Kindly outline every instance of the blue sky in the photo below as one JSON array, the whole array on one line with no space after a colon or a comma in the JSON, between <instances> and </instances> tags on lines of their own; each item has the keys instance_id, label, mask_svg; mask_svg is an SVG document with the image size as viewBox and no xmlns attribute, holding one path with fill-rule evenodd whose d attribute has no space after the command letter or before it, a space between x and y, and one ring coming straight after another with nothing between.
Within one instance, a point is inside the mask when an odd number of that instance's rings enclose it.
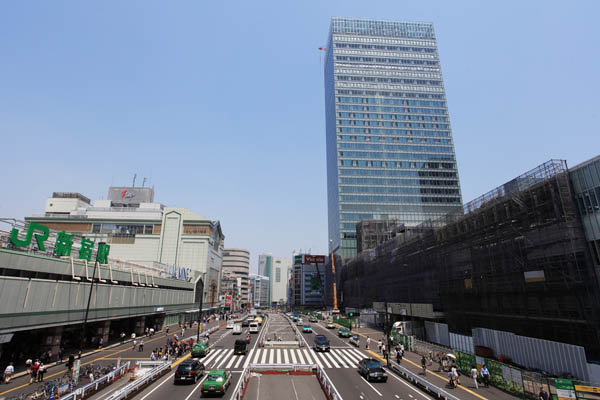
<instances>
[{"instance_id":1,"label":"blue sky","mask_svg":"<svg viewBox=\"0 0 600 400\"><path fill-rule=\"evenodd\" d=\"M433 22L436 29L464 198L466 202L551 158L565 158L571 166L600 153L600 78L600 26L597 22L600 2L516 1L362 1L240 1L218 2L190 1L2 2L0 9L0 134L3 188L0 198L0 216L20 218L43 211L45 199L54 191L78 191L94 199L106 196L108 185L130 185L134 173L148 177L156 190L156 201L188 208L222 222L227 246L250 249L254 270L260 251L287 258L295 250L311 248L313 253L327 252L327 225L323 75L318 47L325 45L330 16L352 16Z\"/></svg>"}]
</instances>

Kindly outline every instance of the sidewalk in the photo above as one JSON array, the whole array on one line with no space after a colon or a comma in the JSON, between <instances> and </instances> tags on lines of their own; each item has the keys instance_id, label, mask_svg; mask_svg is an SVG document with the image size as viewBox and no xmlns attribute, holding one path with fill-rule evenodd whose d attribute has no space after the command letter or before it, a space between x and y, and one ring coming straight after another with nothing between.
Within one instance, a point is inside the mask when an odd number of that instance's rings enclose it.
<instances>
[{"instance_id":1,"label":"sidewalk","mask_svg":"<svg viewBox=\"0 0 600 400\"><path fill-rule=\"evenodd\" d=\"M442 371L438 371L438 365L434 362L433 365L429 365L426 376L420 376L430 383L449 392L451 394L463 400L513 400L517 398L492 386L485 388L482 383L477 390L472 379L464 375L460 377L461 383L457 388L451 389L447 387L448 381L447 372ZM382 361L386 361L378 351L377 341L382 339L383 331L371 328L353 328L352 333L357 334L365 338L369 336L372 341L371 348L368 352ZM421 356L416 353L405 351L401 366L416 374L422 373L421 360Z\"/></svg>"}]
</instances>

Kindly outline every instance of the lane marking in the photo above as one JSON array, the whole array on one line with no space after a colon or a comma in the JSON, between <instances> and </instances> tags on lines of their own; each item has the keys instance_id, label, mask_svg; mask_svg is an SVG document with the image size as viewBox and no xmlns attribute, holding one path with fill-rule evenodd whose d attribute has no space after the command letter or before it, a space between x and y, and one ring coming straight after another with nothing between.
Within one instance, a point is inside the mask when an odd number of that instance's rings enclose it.
<instances>
[{"instance_id":1,"label":"lane marking","mask_svg":"<svg viewBox=\"0 0 600 400\"><path fill-rule=\"evenodd\" d=\"M270 349L269 354L269 364L274 364L274 359L275 351L274 349Z\"/></svg>"},{"instance_id":2,"label":"lane marking","mask_svg":"<svg viewBox=\"0 0 600 400\"><path fill-rule=\"evenodd\" d=\"M282 364L281 359L281 351L282 350L278 349L276 351L276 364Z\"/></svg>"},{"instance_id":3,"label":"lane marking","mask_svg":"<svg viewBox=\"0 0 600 400\"><path fill-rule=\"evenodd\" d=\"M287 351L288 351L287 349L283 349L283 353L284 361L285 364L289 364L288 354Z\"/></svg>"},{"instance_id":4,"label":"lane marking","mask_svg":"<svg viewBox=\"0 0 600 400\"><path fill-rule=\"evenodd\" d=\"M306 364L306 363L303 356L302 352L298 350L297 353L298 359L301 364Z\"/></svg>"},{"instance_id":5,"label":"lane marking","mask_svg":"<svg viewBox=\"0 0 600 400\"><path fill-rule=\"evenodd\" d=\"M219 355L212 360L211 363L213 368L216 367L221 358L226 355L226 351L224 348L223 351L219 353Z\"/></svg>"},{"instance_id":6,"label":"lane marking","mask_svg":"<svg viewBox=\"0 0 600 400\"><path fill-rule=\"evenodd\" d=\"M221 349L218 349L211 352L213 354L210 354L204 358L199 360L207 367L213 359L221 352Z\"/></svg>"},{"instance_id":7,"label":"lane marking","mask_svg":"<svg viewBox=\"0 0 600 400\"><path fill-rule=\"evenodd\" d=\"M296 353L292 350L290 350L292 361L293 364L297 364L297 360L295 354Z\"/></svg>"},{"instance_id":8,"label":"lane marking","mask_svg":"<svg viewBox=\"0 0 600 400\"><path fill-rule=\"evenodd\" d=\"M330 354L330 352L325 352L327 353L321 353L336 367L334 368L338 368L340 367Z\"/></svg>"},{"instance_id":9,"label":"lane marking","mask_svg":"<svg viewBox=\"0 0 600 400\"><path fill-rule=\"evenodd\" d=\"M331 356L337 360L344 368L348 368L349 366L338 356L336 351L332 351L331 354Z\"/></svg>"},{"instance_id":10,"label":"lane marking","mask_svg":"<svg viewBox=\"0 0 600 400\"><path fill-rule=\"evenodd\" d=\"M375 391L379 396L383 397L381 393L372 385L361 375L360 374L361 379Z\"/></svg>"},{"instance_id":11,"label":"lane marking","mask_svg":"<svg viewBox=\"0 0 600 400\"><path fill-rule=\"evenodd\" d=\"M239 356L238 359L238 360L235 364L233 368L237 369L242 360L248 356L241 357L243 356Z\"/></svg>"},{"instance_id":12,"label":"lane marking","mask_svg":"<svg viewBox=\"0 0 600 400\"><path fill-rule=\"evenodd\" d=\"M357 367L358 362L351 354L346 352L343 350L341 350L341 353L349 363L352 367Z\"/></svg>"},{"instance_id":13,"label":"lane marking","mask_svg":"<svg viewBox=\"0 0 600 400\"><path fill-rule=\"evenodd\" d=\"M408 394L409 397L414 398L414 396L410 394Z\"/></svg>"},{"instance_id":14,"label":"lane marking","mask_svg":"<svg viewBox=\"0 0 600 400\"><path fill-rule=\"evenodd\" d=\"M229 350L231 351L224 351L225 355L219 363L217 367L217 368L221 368L224 364L229 358L229 357L233 356L233 349Z\"/></svg>"},{"instance_id":15,"label":"lane marking","mask_svg":"<svg viewBox=\"0 0 600 400\"><path fill-rule=\"evenodd\" d=\"M251 361L255 364L259 363L260 358L261 356L261 352L265 350L262 349L256 349L256 353L253 361Z\"/></svg>"},{"instance_id":16,"label":"lane marking","mask_svg":"<svg viewBox=\"0 0 600 400\"><path fill-rule=\"evenodd\" d=\"M398 399L400 399L400 398L396 393L395 397Z\"/></svg>"},{"instance_id":17,"label":"lane marking","mask_svg":"<svg viewBox=\"0 0 600 400\"><path fill-rule=\"evenodd\" d=\"M150 392L143 396L140 400L144 400L149 396L155 391L167 382L174 376L174 373L173 373L170 375L162 382L157 386L150 391Z\"/></svg>"},{"instance_id":18,"label":"lane marking","mask_svg":"<svg viewBox=\"0 0 600 400\"><path fill-rule=\"evenodd\" d=\"M318 352L320 353L315 352L315 353L323 362L326 366L328 368L332 368L328 361L325 357L323 352Z\"/></svg>"},{"instance_id":19,"label":"lane marking","mask_svg":"<svg viewBox=\"0 0 600 400\"><path fill-rule=\"evenodd\" d=\"M195 387L185 399L185 400L189 400L190 398L193 394L202 384L206 379L208 375L205 375Z\"/></svg>"},{"instance_id":20,"label":"lane marking","mask_svg":"<svg viewBox=\"0 0 600 400\"><path fill-rule=\"evenodd\" d=\"M318 365L322 368L324 368L319 357L317 355L311 348L308 352L314 359Z\"/></svg>"},{"instance_id":21,"label":"lane marking","mask_svg":"<svg viewBox=\"0 0 600 400\"><path fill-rule=\"evenodd\" d=\"M238 360L238 361L242 358L241 356L232 354L232 355L228 364L223 368L228 369L233 365L234 361Z\"/></svg>"},{"instance_id":22,"label":"lane marking","mask_svg":"<svg viewBox=\"0 0 600 400\"><path fill-rule=\"evenodd\" d=\"M388 376L391 376L423 397L428 400L429 400L433 399L431 397L427 396L420 391L415 388L411 385L406 382L401 378L397 376L396 375L393 371L391 371L387 368L384 369L388 372ZM413 397L410 393L409 395L408 393L409 397L413 398Z\"/></svg>"},{"instance_id":23,"label":"lane marking","mask_svg":"<svg viewBox=\"0 0 600 400\"><path fill-rule=\"evenodd\" d=\"M263 349L263 356L262 354L261 364L265 364L266 362L267 357L268 353L268 350L267 349Z\"/></svg>"},{"instance_id":24,"label":"lane marking","mask_svg":"<svg viewBox=\"0 0 600 400\"><path fill-rule=\"evenodd\" d=\"M254 348L250 350L250 351L246 357L245 362L244 360L243 368L245 369L249 363L253 354L253 353L255 349Z\"/></svg>"}]
</instances>

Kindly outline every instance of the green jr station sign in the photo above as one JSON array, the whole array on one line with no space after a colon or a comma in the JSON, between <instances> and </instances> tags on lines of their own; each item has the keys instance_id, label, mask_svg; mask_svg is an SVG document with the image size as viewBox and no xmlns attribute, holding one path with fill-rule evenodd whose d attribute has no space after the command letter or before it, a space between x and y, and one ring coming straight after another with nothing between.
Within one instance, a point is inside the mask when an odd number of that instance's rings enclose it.
<instances>
[{"instance_id":1,"label":"green jr station sign","mask_svg":"<svg viewBox=\"0 0 600 400\"><path fill-rule=\"evenodd\" d=\"M16 227L12 229L10 235L10 240L13 245L17 247L26 248L31 244L34 237L40 251L46 251L45 242L49 239L50 231L48 227L38 223L30 222L24 239L19 239L19 231ZM68 234L64 230L59 232L54 246L54 250L53 254L57 256L70 256L73 244L73 238L74 234ZM93 240L82 237L80 242L79 255L78 259L91 261L95 244ZM96 260L100 264L107 264L110 249L110 245L100 241L97 248Z\"/></svg>"}]
</instances>

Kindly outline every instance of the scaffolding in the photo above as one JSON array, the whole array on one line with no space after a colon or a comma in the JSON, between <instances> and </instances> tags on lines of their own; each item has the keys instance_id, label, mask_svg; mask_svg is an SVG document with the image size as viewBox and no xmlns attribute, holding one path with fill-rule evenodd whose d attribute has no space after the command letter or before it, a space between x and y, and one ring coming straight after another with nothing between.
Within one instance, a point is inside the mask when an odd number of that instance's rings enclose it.
<instances>
[{"instance_id":1,"label":"scaffolding","mask_svg":"<svg viewBox=\"0 0 600 400\"><path fill-rule=\"evenodd\" d=\"M364 307L375 301L433 304L435 311L442 311L452 332L470 334L473 327L507 330L523 335L581 345L590 353L600 356L600 309L598 281L572 195L566 162L561 160L551 160L472 201L459 210L440 219L426 222L377 247L374 253L360 255L347 264L342 275L345 306Z\"/></svg>"}]
</instances>

